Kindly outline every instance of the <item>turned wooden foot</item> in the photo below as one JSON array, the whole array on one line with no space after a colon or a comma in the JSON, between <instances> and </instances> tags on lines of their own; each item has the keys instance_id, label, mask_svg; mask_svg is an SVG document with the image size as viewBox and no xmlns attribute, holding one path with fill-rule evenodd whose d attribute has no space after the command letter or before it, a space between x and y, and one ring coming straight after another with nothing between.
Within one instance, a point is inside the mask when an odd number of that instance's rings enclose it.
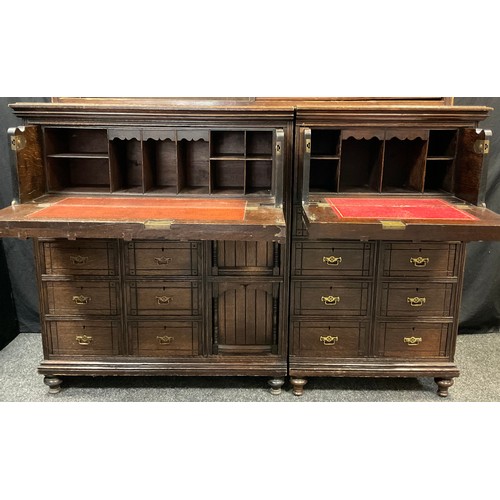
<instances>
[{"instance_id":1,"label":"turned wooden foot","mask_svg":"<svg viewBox=\"0 0 500 500\"><path fill-rule=\"evenodd\" d=\"M454 382L454 380L453 379L441 378L435 378L435 381L438 387L437 394L442 397L447 397L449 388L453 386Z\"/></svg>"},{"instance_id":2,"label":"turned wooden foot","mask_svg":"<svg viewBox=\"0 0 500 500\"><path fill-rule=\"evenodd\" d=\"M62 379L58 377L52 376L45 376L44 378L44 382L49 388L49 394L55 394L59 393L61 389Z\"/></svg>"},{"instance_id":3,"label":"turned wooden foot","mask_svg":"<svg viewBox=\"0 0 500 500\"><path fill-rule=\"evenodd\" d=\"M271 379L267 382L270 387L269 392L273 395L280 395L282 390L282 386L284 385L284 379L280 378L273 378L275 379Z\"/></svg>"},{"instance_id":4,"label":"turned wooden foot","mask_svg":"<svg viewBox=\"0 0 500 500\"><path fill-rule=\"evenodd\" d=\"M304 392L304 387L307 383L307 380L302 378L291 378L290 382L291 382L292 387L292 391L295 396L302 396Z\"/></svg>"}]
</instances>

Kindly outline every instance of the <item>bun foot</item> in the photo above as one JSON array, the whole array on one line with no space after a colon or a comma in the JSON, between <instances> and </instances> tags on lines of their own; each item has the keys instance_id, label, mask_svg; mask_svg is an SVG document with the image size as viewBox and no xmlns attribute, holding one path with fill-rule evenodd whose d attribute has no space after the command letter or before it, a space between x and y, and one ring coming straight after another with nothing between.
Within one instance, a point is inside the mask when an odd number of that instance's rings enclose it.
<instances>
[{"instance_id":1,"label":"bun foot","mask_svg":"<svg viewBox=\"0 0 500 500\"><path fill-rule=\"evenodd\" d=\"M307 380L302 378L291 378L292 391L295 396L302 396L304 392L304 387L307 383Z\"/></svg>"},{"instance_id":2,"label":"bun foot","mask_svg":"<svg viewBox=\"0 0 500 500\"><path fill-rule=\"evenodd\" d=\"M282 391L282 387L284 384L284 379L280 378L274 378L276 379L271 379L267 382L270 387L269 392L273 395L280 395Z\"/></svg>"},{"instance_id":3,"label":"bun foot","mask_svg":"<svg viewBox=\"0 0 500 500\"><path fill-rule=\"evenodd\" d=\"M441 378L435 378L435 381L438 387L437 394L442 397L447 397L449 388L453 386L455 380L451 379Z\"/></svg>"},{"instance_id":4,"label":"bun foot","mask_svg":"<svg viewBox=\"0 0 500 500\"><path fill-rule=\"evenodd\" d=\"M49 388L48 394L56 394L60 392L61 390L62 379L54 376L45 376L44 378L44 382Z\"/></svg>"}]
</instances>

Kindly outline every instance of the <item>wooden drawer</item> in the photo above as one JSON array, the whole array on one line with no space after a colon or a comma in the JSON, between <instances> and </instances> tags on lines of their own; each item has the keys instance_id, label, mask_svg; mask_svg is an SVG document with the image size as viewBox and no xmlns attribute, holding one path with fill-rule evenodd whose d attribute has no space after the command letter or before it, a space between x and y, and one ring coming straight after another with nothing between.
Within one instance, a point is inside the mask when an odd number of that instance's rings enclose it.
<instances>
[{"instance_id":1,"label":"wooden drawer","mask_svg":"<svg viewBox=\"0 0 500 500\"><path fill-rule=\"evenodd\" d=\"M377 355L383 357L393 357L409 359L443 357L447 356L447 347L448 339L452 331L452 323L397 323L383 322L378 325L377 332Z\"/></svg>"},{"instance_id":2,"label":"wooden drawer","mask_svg":"<svg viewBox=\"0 0 500 500\"><path fill-rule=\"evenodd\" d=\"M133 354L139 356L165 357L186 356L193 356L198 355L199 338L200 330L198 322L170 322L148 321L129 322L129 337L132 342L132 346Z\"/></svg>"},{"instance_id":3,"label":"wooden drawer","mask_svg":"<svg viewBox=\"0 0 500 500\"><path fill-rule=\"evenodd\" d=\"M413 243L382 243L383 255L383 276L405 277L418 276L441 277L450 277L457 276L458 270L460 266L460 259L459 244L435 243L411 244Z\"/></svg>"},{"instance_id":4,"label":"wooden drawer","mask_svg":"<svg viewBox=\"0 0 500 500\"><path fill-rule=\"evenodd\" d=\"M379 314L383 316L401 316L424 317L449 317L454 315L455 294L456 286L450 283L385 283L381 284L380 305Z\"/></svg>"},{"instance_id":5,"label":"wooden drawer","mask_svg":"<svg viewBox=\"0 0 500 500\"><path fill-rule=\"evenodd\" d=\"M127 244L125 260L127 274L131 276L196 276L200 273L201 243L197 242L132 242Z\"/></svg>"},{"instance_id":6,"label":"wooden drawer","mask_svg":"<svg viewBox=\"0 0 500 500\"><path fill-rule=\"evenodd\" d=\"M292 323L293 335L293 355L333 358L357 357L366 354L367 323L361 322L347 322L337 321L333 322L315 321L297 321Z\"/></svg>"},{"instance_id":7,"label":"wooden drawer","mask_svg":"<svg viewBox=\"0 0 500 500\"><path fill-rule=\"evenodd\" d=\"M46 322L46 330L49 336L51 347L50 352L55 355L87 355L92 356L99 355L103 356L108 355L116 355L120 353L120 322L116 321L87 321L50 321Z\"/></svg>"},{"instance_id":8,"label":"wooden drawer","mask_svg":"<svg viewBox=\"0 0 500 500\"><path fill-rule=\"evenodd\" d=\"M295 282L293 285L293 314L311 316L315 315L320 316L367 316L369 307L371 292L371 283L363 282L353 282L339 281L335 282L313 281Z\"/></svg>"},{"instance_id":9,"label":"wooden drawer","mask_svg":"<svg viewBox=\"0 0 500 500\"><path fill-rule=\"evenodd\" d=\"M41 270L42 274L54 275L90 275L113 276L118 275L117 264L117 242L114 240L82 240L72 241L58 240L56 241L46 241L40 242L41 258Z\"/></svg>"},{"instance_id":10,"label":"wooden drawer","mask_svg":"<svg viewBox=\"0 0 500 500\"><path fill-rule=\"evenodd\" d=\"M373 275L373 267L374 244L370 243L352 242L341 242L333 241L328 243L308 242L295 243L294 250L294 275L299 276L356 276L360 277Z\"/></svg>"},{"instance_id":11,"label":"wooden drawer","mask_svg":"<svg viewBox=\"0 0 500 500\"><path fill-rule=\"evenodd\" d=\"M119 314L119 293L117 283L113 281L104 281L100 282L88 281L73 281L69 282L61 281L55 282L44 282L43 286L46 303L46 308L47 314L63 316L64 315L115 315Z\"/></svg>"},{"instance_id":12,"label":"wooden drawer","mask_svg":"<svg viewBox=\"0 0 500 500\"><path fill-rule=\"evenodd\" d=\"M127 284L127 293L129 305L129 315L158 316L195 316L200 314L199 297L199 286L198 282L170 282L157 281L155 282L133 282Z\"/></svg>"}]
</instances>

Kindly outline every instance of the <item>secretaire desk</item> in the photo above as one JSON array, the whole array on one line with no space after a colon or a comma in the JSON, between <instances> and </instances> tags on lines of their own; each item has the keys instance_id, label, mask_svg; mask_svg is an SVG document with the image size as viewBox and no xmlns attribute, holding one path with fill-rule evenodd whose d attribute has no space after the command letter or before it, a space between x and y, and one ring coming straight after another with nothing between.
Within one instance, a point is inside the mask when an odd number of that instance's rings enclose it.
<instances>
[{"instance_id":1,"label":"secretaire desk","mask_svg":"<svg viewBox=\"0 0 500 500\"><path fill-rule=\"evenodd\" d=\"M34 239L39 288L44 359L39 368L51 392L59 392L63 377L81 375L255 375L268 377L271 392L278 395L288 374L295 394L302 395L308 376L435 377L440 395L445 396L458 373L454 357L466 241L500 238L500 217L484 208L488 132L478 128L489 108L453 106L449 99L338 99L78 99L60 98L51 103L18 103L11 106L26 124L9 131L17 175L14 204L0 212L0 236Z\"/></svg>"}]
</instances>

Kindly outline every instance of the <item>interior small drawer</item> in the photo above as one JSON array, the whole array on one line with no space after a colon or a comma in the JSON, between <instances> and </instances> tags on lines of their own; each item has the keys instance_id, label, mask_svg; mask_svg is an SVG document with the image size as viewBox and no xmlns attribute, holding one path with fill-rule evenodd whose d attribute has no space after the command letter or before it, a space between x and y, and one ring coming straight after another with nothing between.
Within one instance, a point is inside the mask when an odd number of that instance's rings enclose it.
<instances>
[{"instance_id":1,"label":"interior small drawer","mask_svg":"<svg viewBox=\"0 0 500 500\"><path fill-rule=\"evenodd\" d=\"M408 359L446 357L447 355L447 349L448 339L452 331L452 323L402 323L383 322L378 324L377 333L377 355L383 357L391 357Z\"/></svg>"},{"instance_id":2,"label":"interior small drawer","mask_svg":"<svg viewBox=\"0 0 500 500\"><path fill-rule=\"evenodd\" d=\"M383 275L396 277L415 276L450 277L457 276L459 265L459 259L460 255L459 248L459 244L449 243L425 243L421 244L403 243L383 243L382 247L383 251Z\"/></svg>"},{"instance_id":3,"label":"interior small drawer","mask_svg":"<svg viewBox=\"0 0 500 500\"><path fill-rule=\"evenodd\" d=\"M60 316L67 315L115 315L119 314L119 290L116 282L112 281L92 282L94 281L76 281L68 282L60 281L58 282L44 282L43 286L46 303L46 308L47 314Z\"/></svg>"},{"instance_id":4,"label":"interior small drawer","mask_svg":"<svg viewBox=\"0 0 500 500\"><path fill-rule=\"evenodd\" d=\"M116 321L85 321L50 321L46 322L46 327L49 337L51 346L50 350L52 355L87 355L91 356L98 355L115 355L120 354L120 350L119 346L121 333L120 322Z\"/></svg>"},{"instance_id":5,"label":"interior small drawer","mask_svg":"<svg viewBox=\"0 0 500 500\"><path fill-rule=\"evenodd\" d=\"M193 356L198 355L200 328L198 322L192 322L188 321L184 322L145 321L129 322L129 336L132 340L132 346L133 355L140 356L163 357L188 356Z\"/></svg>"},{"instance_id":6,"label":"interior small drawer","mask_svg":"<svg viewBox=\"0 0 500 500\"><path fill-rule=\"evenodd\" d=\"M348 322L336 321L332 322L318 321L294 321L292 324L292 333L293 337L292 350L292 354L298 356L307 356L333 358L356 357L364 355L366 351L366 338L368 325L364 322Z\"/></svg>"},{"instance_id":7,"label":"interior small drawer","mask_svg":"<svg viewBox=\"0 0 500 500\"><path fill-rule=\"evenodd\" d=\"M44 241L40 242L42 274L55 275L90 275L113 276L118 275L117 264L117 242L114 240L80 240L72 241L58 240L56 241Z\"/></svg>"},{"instance_id":8,"label":"interior small drawer","mask_svg":"<svg viewBox=\"0 0 500 500\"><path fill-rule=\"evenodd\" d=\"M131 276L196 276L200 273L201 243L197 242L132 242L127 244L125 261L127 274Z\"/></svg>"},{"instance_id":9,"label":"interior small drawer","mask_svg":"<svg viewBox=\"0 0 500 500\"><path fill-rule=\"evenodd\" d=\"M456 285L449 283L399 283L383 283L381 287L379 314L383 316L441 317L449 317L454 315L454 309Z\"/></svg>"},{"instance_id":10,"label":"interior small drawer","mask_svg":"<svg viewBox=\"0 0 500 500\"><path fill-rule=\"evenodd\" d=\"M162 316L195 316L200 314L200 291L198 282L171 282L157 281L155 282L133 282L127 284L127 293L129 301L129 315Z\"/></svg>"},{"instance_id":11,"label":"interior small drawer","mask_svg":"<svg viewBox=\"0 0 500 500\"><path fill-rule=\"evenodd\" d=\"M374 246L372 243L352 242L343 242L333 241L328 243L320 242L305 242L295 243L293 262L295 276L359 276L357 277L370 276L373 274L373 264Z\"/></svg>"},{"instance_id":12,"label":"interior small drawer","mask_svg":"<svg viewBox=\"0 0 500 500\"><path fill-rule=\"evenodd\" d=\"M353 282L339 281L335 282L313 281L295 282L293 285L293 312L295 315L318 316L367 316L369 307L371 292L371 283L363 282Z\"/></svg>"}]
</instances>

